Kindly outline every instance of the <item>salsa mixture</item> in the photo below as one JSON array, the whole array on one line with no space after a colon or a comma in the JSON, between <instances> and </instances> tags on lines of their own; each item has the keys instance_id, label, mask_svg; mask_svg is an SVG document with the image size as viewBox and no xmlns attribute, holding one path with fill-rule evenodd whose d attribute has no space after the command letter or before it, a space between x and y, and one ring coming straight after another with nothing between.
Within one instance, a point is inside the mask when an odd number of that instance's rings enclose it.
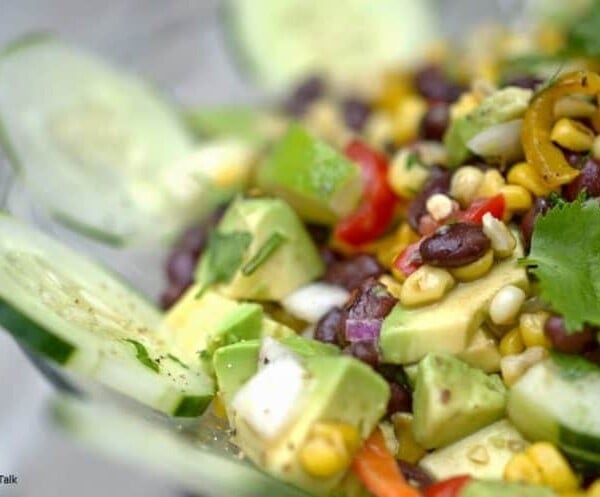
<instances>
[{"instance_id":1,"label":"salsa mixture","mask_svg":"<svg viewBox=\"0 0 600 497\"><path fill-rule=\"evenodd\" d=\"M598 8L570 27L542 26L527 35L496 27L483 28L461 46L437 45L418 67L358 76L345 86L318 74L302 81L280 105L187 111L187 130L149 89L53 39L35 37L4 50L0 64L0 115L7 116L1 143L33 189L49 198L59 181L67 181L73 194L45 202L58 220L114 244L143 231L165 234L175 218L188 226L198 208L198 191L215 191L210 215L177 240L165 266L169 283L162 296L163 313L103 268L7 215L0 216L0 324L25 346L66 369L92 378L170 416L197 418L208 409L228 422L231 438L243 457L274 478L318 496L431 497L600 497L600 74L600 50L593 34L600 15ZM51 104L32 90L38 79L68 95ZM49 159L62 165L42 184L36 175ZM151 161L175 158L177 163L162 171ZM194 147L190 129L206 141ZM122 169L103 168L117 158Z\"/></svg>"}]
</instances>

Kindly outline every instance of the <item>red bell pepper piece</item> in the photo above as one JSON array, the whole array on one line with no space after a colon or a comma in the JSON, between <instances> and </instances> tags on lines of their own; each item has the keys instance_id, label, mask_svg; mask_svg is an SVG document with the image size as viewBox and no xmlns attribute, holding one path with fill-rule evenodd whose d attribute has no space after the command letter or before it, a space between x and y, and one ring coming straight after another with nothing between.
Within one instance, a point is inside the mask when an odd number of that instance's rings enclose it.
<instances>
[{"instance_id":1,"label":"red bell pepper piece","mask_svg":"<svg viewBox=\"0 0 600 497\"><path fill-rule=\"evenodd\" d=\"M417 242L410 244L396 257L392 263L393 267L406 277L410 276L413 273L423 264L420 254L419 249L422 239Z\"/></svg>"},{"instance_id":2,"label":"red bell pepper piece","mask_svg":"<svg viewBox=\"0 0 600 497\"><path fill-rule=\"evenodd\" d=\"M394 218L394 212L397 200L387 181L387 160L383 155L372 149L359 140L353 140L346 147L345 154L348 158L358 163L362 171L364 186L363 202L357 210L338 223L334 232L336 238L350 245L360 245L374 240L384 233Z\"/></svg>"},{"instance_id":3,"label":"red bell pepper piece","mask_svg":"<svg viewBox=\"0 0 600 497\"><path fill-rule=\"evenodd\" d=\"M482 219L485 214L489 212L497 219L502 219L505 211L505 200L503 195L500 194L490 198L483 198L474 200L468 208L457 217L464 222L482 223Z\"/></svg>"},{"instance_id":4,"label":"red bell pepper piece","mask_svg":"<svg viewBox=\"0 0 600 497\"><path fill-rule=\"evenodd\" d=\"M425 490L424 497L459 497L460 492L468 482L473 479L468 475L461 475L434 484L430 486Z\"/></svg>"}]
</instances>

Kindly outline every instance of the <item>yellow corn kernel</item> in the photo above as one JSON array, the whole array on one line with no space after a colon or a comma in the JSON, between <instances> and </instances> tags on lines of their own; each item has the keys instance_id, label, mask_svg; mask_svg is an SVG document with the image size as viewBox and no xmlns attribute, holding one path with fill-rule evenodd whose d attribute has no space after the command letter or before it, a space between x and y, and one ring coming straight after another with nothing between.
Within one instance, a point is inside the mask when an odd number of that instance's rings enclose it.
<instances>
[{"instance_id":1,"label":"yellow corn kernel","mask_svg":"<svg viewBox=\"0 0 600 497\"><path fill-rule=\"evenodd\" d=\"M513 185L509 184L504 186L500 189L500 193L504 196L507 211L520 213L525 212L532 206L532 198L530 192L524 187L520 185Z\"/></svg>"},{"instance_id":2,"label":"yellow corn kernel","mask_svg":"<svg viewBox=\"0 0 600 497\"><path fill-rule=\"evenodd\" d=\"M528 190L536 196L546 196L553 190L546 186L541 178L529 163L525 162L521 162L514 165L509 171L507 176L507 180L509 184L521 186Z\"/></svg>"},{"instance_id":3,"label":"yellow corn kernel","mask_svg":"<svg viewBox=\"0 0 600 497\"><path fill-rule=\"evenodd\" d=\"M394 137L394 122L388 113L380 112L376 112L368 118L365 128L364 133L366 141L375 148L382 149L389 143L393 141Z\"/></svg>"},{"instance_id":4,"label":"yellow corn kernel","mask_svg":"<svg viewBox=\"0 0 600 497\"><path fill-rule=\"evenodd\" d=\"M403 284L390 275L385 274L379 277L379 282L385 286L389 293L393 296L398 299L400 298L401 289Z\"/></svg>"},{"instance_id":5,"label":"yellow corn kernel","mask_svg":"<svg viewBox=\"0 0 600 497\"><path fill-rule=\"evenodd\" d=\"M227 417L225 406L222 397L220 393L217 393L214 398L213 403L213 412L215 416L220 417L218 418L226 419Z\"/></svg>"},{"instance_id":6,"label":"yellow corn kernel","mask_svg":"<svg viewBox=\"0 0 600 497\"><path fill-rule=\"evenodd\" d=\"M520 354L525 348L524 344L522 340L519 327L515 327L505 334L501 340L499 346L500 353L502 356L515 355Z\"/></svg>"},{"instance_id":7,"label":"yellow corn kernel","mask_svg":"<svg viewBox=\"0 0 600 497\"><path fill-rule=\"evenodd\" d=\"M521 453L516 454L509 460L504 469L504 479L508 481L541 485L543 482L543 476L539 468L529 456L525 453L521 452Z\"/></svg>"},{"instance_id":8,"label":"yellow corn kernel","mask_svg":"<svg viewBox=\"0 0 600 497\"><path fill-rule=\"evenodd\" d=\"M396 453L396 458L415 464L426 454L426 449L419 445L415 439L413 433L413 415L409 413L398 413L393 415L391 420L394 427L394 431L398 442L398 449Z\"/></svg>"},{"instance_id":9,"label":"yellow corn kernel","mask_svg":"<svg viewBox=\"0 0 600 497\"><path fill-rule=\"evenodd\" d=\"M482 182L477 192L476 197L481 198L487 198L492 197L499 194L501 188L505 185L505 181L499 171L495 169L491 169L484 172Z\"/></svg>"},{"instance_id":10,"label":"yellow corn kernel","mask_svg":"<svg viewBox=\"0 0 600 497\"><path fill-rule=\"evenodd\" d=\"M391 72L384 75L380 93L375 103L377 107L391 112L395 109L400 101L413 93L413 89L410 80L405 74L395 72Z\"/></svg>"},{"instance_id":11,"label":"yellow corn kernel","mask_svg":"<svg viewBox=\"0 0 600 497\"><path fill-rule=\"evenodd\" d=\"M355 427L346 423L336 423L318 422L313 426L310 437L300 451L300 461L304 469L310 474L317 477L329 477L345 469L351 461L352 454L360 447L361 442L360 435Z\"/></svg>"},{"instance_id":12,"label":"yellow corn kernel","mask_svg":"<svg viewBox=\"0 0 600 497\"><path fill-rule=\"evenodd\" d=\"M569 150L577 152L584 152L588 151L592 148L595 135L592 130L579 122L566 118L560 118L554 125L551 132L551 140L563 147Z\"/></svg>"},{"instance_id":13,"label":"yellow corn kernel","mask_svg":"<svg viewBox=\"0 0 600 497\"><path fill-rule=\"evenodd\" d=\"M538 468L542 476L542 481L544 485L549 486L559 492L576 490L579 486L578 480L575 474L563 456L553 444L546 442L536 442L526 449L525 453L533 462Z\"/></svg>"},{"instance_id":14,"label":"yellow corn kernel","mask_svg":"<svg viewBox=\"0 0 600 497\"><path fill-rule=\"evenodd\" d=\"M506 285L496 292L489 305L489 315L492 323L499 325L506 325L515 322L521 308L526 298L526 293L520 288L514 285Z\"/></svg>"},{"instance_id":15,"label":"yellow corn kernel","mask_svg":"<svg viewBox=\"0 0 600 497\"><path fill-rule=\"evenodd\" d=\"M435 193L429 197L426 203L426 207L427 211L435 221L441 221L449 217L458 206L450 197L442 193Z\"/></svg>"},{"instance_id":16,"label":"yellow corn kernel","mask_svg":"<svg viewBox=\"0 0 600 497\"><path fill-rule=\"evenodd\" d=\"M560 497L588 497L588 494L584 491L580 490L580 491L575 490L575 491L562 492L560 493Z\"/></svg>"},{"instance_id":17,"label":"yellow corn kernel","mask_svg":"<svg viewBox=\"0 0 600 497\"><path fill-rule=\"evenodd\" d=\"M418 306L432 303L441 299L454 285L455 281L451 274L447 271L443 269L425 265L419 268L406 279L402 287L400 294L400 302L406 306Z\"/></svg>"},{"instance_id":18,"label":"yellow corn kernel","mask_svg":"<svg viewBox=\"0 0 600 497\"><path fill-rule=\"evenodd\" d=\"M557 101L554 106L554 114L555 118L590 118L598 109L594 104L588 100L572 96L566 96Z\"/></svg>"},{"instance_id":19,"label":"yellow corn kernel","mask_svg":"<svg viewBox=\"0 0 600 497\"><path fill-rule=\"evenodd\" d=\"M596 479L588 489L586 495L586 497L600 497L600 478Z\"/></svg>"},{"instance_id":20,"label":"yellow corn kernel","mask_svg":"<svg viewBox=\"0 0 600 497\"><path fill-rule=\"evenodd\" d=\"M396 256L406 248L410 244L418 240L419 236L414 232L408 223L404 222L400 226L395 232L377 241L362 247L362 250L370 253L374 253L380 263L386 268L390 268L392 263Z\"/></svg>"},{"instance_id":21,"label":"yellow corn kernel","mask_svg":"<svg viewBox=\"0 0 600 497\"><path fill-rule=\"evenodd\" d=\"M505 223L495 218L492 214L488 212L482 217L482 228L485 235L490 239L491 247L497 257L503 258L512 255L516 247L516 239Z\"/></svg>"},{"instance_id":22,"label":"yellow corn kernel","mask_svg":"<svg viewBox=\"0 0 600 497\"><path fill-rule=\"evenodd\" d=\"M394 157L388 169L388 182L393 191L398 195L405 198L413 198L419 192L429 175L429 170L423 166L413 151L405 149L401 149Z\"/></svg>"},{"instance_id":23,"label":"yellow corn kernel","mask_svg":"<svg viewBox=\"0 0 600 497\"><path fill-rule=\"evenodd\" d=\"M483 172L479 169L473 166L463 166L456 170L452 176L450 190L450 195L459 202L462 207L467 207L476 197L483 182L484 176Z\"/></svg>"},{"instance_id":24,"label":"yellow corn kernel","mask_svg":"<svg viewBox=\"0 0 600 497\"><path fill-rule=\"evenodd\" d=\"M549 316L547 312L541 311L533 313L523 313L520 317L519 322L519 326L521 337L525 346L528 347L540 346L546 348L550 348L551 344L545 335L544 328L545 323Z\"/></svg>"},{"instance_id":25,"label":"yellow corn kernel","mask_svg":"<svg viewBox=\"0 0 600 497\"><path fill-rule=\"evenodd\" d=\"M300 462L305 471L311 475L317 477L328 478L344 470L350 462L350 457L346 452L333 445L326 439L316 437L310 439L301 449L299 455Z\"/></svg>"},{"instance_id":26,"label":"yellow corn kernel","mask_svg":"<svg viewBox=\"0 0 600 497\"><path fill-rule=\"evenodd\" d=\"M507 355L502 357L500 366L503 380L507 386L511 386L531 367L546 358L548 354L547 350L542 347L537 346L528 348L523 352L516 355Z\"/></svg>"},{"instance_id":27,"label":"yellow corn kernel","mask_svg":"<svg viewBox=\"0 0 600 497\"><path fill-rule=\"evenodd\" d=\"M424 98L416 95L411 95L400 100L393 114L393 132L395 144L404 144L417 137L420 123L427 110L427 103Z\"/></svg>"},{"instance_id":28,"label":"yellow corn kernel","mask_svg":"<svg viewBox=\"0 0 600 497\"><path fill-rule=\"evenodd\" d=\"M480 99L476 95L471 92L461 94L457 102L450 106L450 114L451 120L455 120L467 114L476 108L480 104Z\"/></svg>"},{"instance_id":29,"label":"yellow corn kernel","mask_svg":"<svg viewBox=\"0 0 600 497\"><path fill-rule=\"evenodd\" d=\"M483 276L489 272L494 262L493 250L490 249L479 259L469 264L462 266L450 269L450 273L459 281L466 282L475 280Z\"/></svg>"}]
</instances>

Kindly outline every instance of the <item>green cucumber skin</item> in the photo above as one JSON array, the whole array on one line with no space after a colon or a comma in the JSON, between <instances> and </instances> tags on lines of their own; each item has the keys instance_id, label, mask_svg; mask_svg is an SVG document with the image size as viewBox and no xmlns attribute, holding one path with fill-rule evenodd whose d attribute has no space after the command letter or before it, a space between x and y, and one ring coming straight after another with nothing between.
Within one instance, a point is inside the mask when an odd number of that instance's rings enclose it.
<instances>
[{"instance_id":1,"label":"green cucumber skin","mask_svg":"<svg viewBox=\"0 0 600 497\"><path fill-rule=\"evenodd\" d=\"M190 396L183 399L178 406L174 409L173 416L178 417L196 417L204 412L208 406L212 402L213 396Z\"/></svg>"},{"instance_id":2,"label":"green cucumber skin","mask_svg":"<svg viewBox=\"0 0 600 497\"><path fill-rule=\"evenodd\" d=\"M14 309L6 302L0 299L0 325L20 343L26 347L61 365L65 365L76 350L74 346L52 334L48 332L35 322Z\"/></svg>"}]
</instances>

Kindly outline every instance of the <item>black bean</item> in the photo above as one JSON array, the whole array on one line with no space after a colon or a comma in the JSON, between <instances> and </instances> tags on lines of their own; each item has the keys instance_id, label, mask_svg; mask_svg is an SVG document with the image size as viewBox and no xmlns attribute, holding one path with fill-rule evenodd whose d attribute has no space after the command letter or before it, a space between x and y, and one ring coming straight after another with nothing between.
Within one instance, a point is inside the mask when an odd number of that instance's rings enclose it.
<instances>
[{"instance_id":1,"label":"black bean","mask_svg":"<svg viewBox=\"0 0 600 497\"><path fill-rule=\"evenodd\" d=\"M367 254L358 254L346 259L337 261L330 265L326 270L323 280L327 282L340 285L349 290L356 288L366 279L370 277L377 277L384 273L384 269L379 263L375 257Z\"/></svg>"},{"instance_id":2,"label":"black bean","mask_svg":"<svg viewBox=\"0 0 600 497\"><path fill-rule=\"evenodd\" d=\"M420 224L421 217L427 214L426 203L430 196L437 193L446 193L449 191L452 174L451 172L439 166L436 166L431 169L430 175L424 186L417 196L413 199L408 208L407 219L411 227L418 232Z\"/></svg>"},{"instance_id":3,"label":"black bean","mask_svg":"<svg viewBox=\"0 0 600 497\"><path fill-rule=\"evenodd\" d=\"M356 132L361 132L363 129L371 112L371 110L368 104L360 100L353 98L349 98L342 102L342 113L344 121L347 127Z\"/></svg>"},{"instance_id":4,"label":"black bean","mask_svg":"<svg viewBox=\"0 0 600 497\"><path fill-rule=\"evenodd\" d=\"M308 78L300 83L293 92L285 105L285 110L293 116L300 117L305 114L310 104L314 102L324 94L325 90L325 83L321 77L316 75Z\"/></svg>"},{"instance_id":5,"label":"black bean","mask_svg":"<svg viewBox=\"0 0 600 497\"><path fill-rule=\"evenodd\" d=\"M540 197L536 199L535 203L523 217L520 226L524 246L527 252L530 247L532 234L536 219L541 214L543 214L551 207L547 199L543 197Z\"/></svg>"},{"instance_id":6,"label":"black bean","mask_svg":"<svg viewBox=\"0 0 600 497\"><path fill-rule=\"evenodd\" d=\"M192 283L197 260L198 258L192 252L184 250L174 250L168 259L166 269L168 279L171 284L188 285Z\"/></svg>"},{"instance_id":7,"label":"black bean","mask_svg":"<svg viewBox=\"0 0 600 497\"><path fill-rule=\"evenodd\" d=\"M416 465L403 460L398 460L397 463L402 473L407 481L412 484L418 489L422 491L426 490L430 486L434 483L434 479L428 472Z\"/></svg>"},{"instance_id":8,"label":"black bean","mask_svg":"<svg viewBox=\"0 0 600 497\"><path fill-rule=\"evenodd\" d=\"M596 347L588 351L583 353L583 357L589 361L596 364L600 365L600 346L596 346Z\"/></svg>"},{"instance_id":9,"label":"black bean","mask_svg":"<svg viewBox=\"0 0 600 497\"><path fill-rule=\"evenodd\" d=\"M445 103L439 102L431 105L423 117L420 126L420 135L423 139L430 140L441 141L449 123L450 114L449 111L449 106Z\"/></svg>"},{"instance_id":10,"label":"black bean","mask_svg":"<svg viewBox=\"0 0 600 497\"><path fill-rule=\"evenodd\" d=\"M359 287L354 290L348 303L345 307L347 311L349 319L356 319L360 320L367 319L381 319L386 317L395 305L398 300L390 294L385 286L378 282L377 278L371 277L364 281Z\"/></svg>"},{"instance_id":11,"label":"black bean","mask_svg":"<svg viewBox=\"0 0 600 497\"><path fill-rule=\"evenodd\" d=\"M389 383L391 395L387 407L387 413L390 417L393 414L401 412L411 412L412 408L412 395L410 391L406 386L393 382Z\"/></svg>"},{"instance_id":12,"label":"black bean","mask_svg":"<svg viewBox=\"0 0 600 497\"><path fill-rule=\"evenodd\" d=\"M401 365L391 364L381 364L376 370L390 383L396 383L405 386L410 392L411 388L409 384L408 378L404 369Z\"/></svg>"},{"instance_id":13,"label":"black bean","mask_svg":"<svg viewBox=\"0 0 600 497\"><path fill-rule=\"evenodd\" d=\"M375 342L376 341L367 340L363 341L359 341L353 342L343 351L350 355L374 368L378 367L380 358L379 351Z\"/></svg>"},{"instance_id":14,"label":"black bean","mask_svg":"<svg viewBox=\"0 0 600 497\"><path fill-rule=\"evenodd\" d=\"M588 197L600 197L600 163L596 160L592 158L588 158L581 168L580 174L569 184L565 187L563 192L564 196L567 200L572 201L576 199L580 192L585 191Z\"/></svg>"},{"instance_id":15,"label":"black bean","mask_svg":"<svg viewBox=\"0 0 600 497\"><path fill-rule=\"evenodd\" d=\"M465 265L475 261L482 257L490 247L490 239L484 234L480 225L472 223L456 223L441 227L431 236L423 240L419 248L422 259L425 264L441 267L457 267Z\"/></svg>"},{"instance_id":16,"label":"black bean","mask_svg":"<svg viewBox=\"0 0 600 497\"><path fill-rule=\"evenodd\" d=\"M535 90L539 85L543 83L543 80L537 77L530 75L520 75L512 78L506 81L505 86L514 86L522 88L527 89Z\"/></svg>"},{"instance_id":17,"label":"black bean","mask_svg":"<svg viewBox=\"0 0 600 497\"><path fill-rule=\"evenodd\" d=\"M327 267L340 260L340 256L335 252L326 246L322 246L319 250L320 257L325 265Z\"/></svg>"},{"instance_id":18,"label":"black bean","mask_svg":"<svg viewBox=\"0 0 600 497\"><path fill-rule=\"evenodd\" d=\"M171 284L163 293L160 298L161 306L164 310L167 310L174 305L177 301L189 287L189 285Z\"/></svg>"},{"instance_id":19,"label":"black bean","mask_svg":"<svg viewBox=\"0 0 600 497\"><path fill-rule=\"evenodd\" d=\"M343 330L346 317L346 312L340 308L334 308L319 320L316 326L315 331L314 338L319 341L335 345L339 345Z\"/></svg>"},{"instance_id":20,"label":"black bean","mask_svg":"<svg viewBox=\"0 0 600 497\"><path fill-rule=\"evenodd\" d=\"M545 334L552 344L554 349L564 353L578 354L593 345L595 341L595 337L591 328L587 327L580 331L573 333L567 334L564 321L561 316L550 316L546 322L544 328Z\"/></svg>"},{"instance_id":21,"label":"black bean","mask_svg":"<svg viewBox=\"0 0 600 497\"><path fill-rule=\"evenodd\" d=\"M320 245L327 243L329 239L331 232L331 228L323 225L310 223L305 226L308 232L315 244Z\"/></svg>"},{"instance_id":22,"label":"black bean","mask_svg":"<svg viewBox=\"0 0 600 497\"><path fill-rule=\"evenodd\" d=\"M415 84L418 92L427 99L433 101L451 103L458 99L465 88L458 85L450 81L441 67L433 65L423 68L415 74Z\"/></svg>"}]
</instances>

